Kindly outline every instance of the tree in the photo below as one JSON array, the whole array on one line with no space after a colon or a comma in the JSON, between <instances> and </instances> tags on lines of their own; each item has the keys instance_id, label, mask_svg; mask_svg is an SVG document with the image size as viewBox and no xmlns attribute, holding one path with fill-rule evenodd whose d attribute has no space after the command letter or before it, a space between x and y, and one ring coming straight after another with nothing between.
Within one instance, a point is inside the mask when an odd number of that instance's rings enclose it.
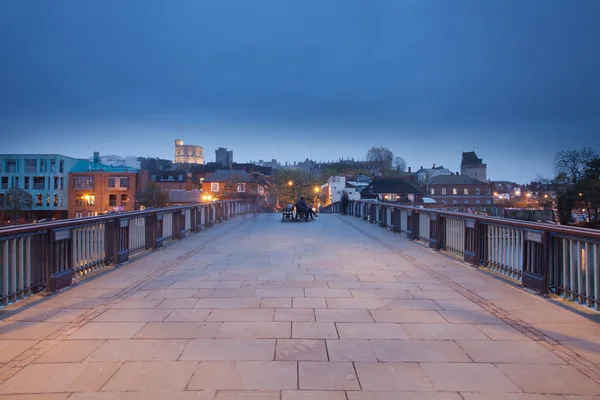
<instances>
[{"instance_id":1,"label":"tree","mask_svg":"<svg viewBox=\"0 0 600 400\"><path fill-rule=\"evenodd\" d=\"M146 186L142 191L136 194L136 203L147 208L157 208L166 207L169 202L169 193L161 188L151 179Z\"/></svg>"},{"instance_id":2,"label":"tree","mask_svg":"<svg viewBox=\"0 0 600 400\"><path fill-rule=\"evenodd\" d=\"M161 171L171 169L172 167L172 162L169 160L157 158L152 158L138 157L137 160L141 162L141 169L147 170L150 176L160 174Z\"/></svg>"},{"instance_id":3,"label":"tree","mask_svg":"<svg viewBox=\"0 0 600 400\"><path fill-rule=\"evenodd\" d=\"M375 146L367 151L366 159L379 169L381 172L392 169L392 165L394 158L393 152L387 148L383 147L377 147Z\"/></svg>"},{"instance_id":4,"label":"tree","mask_svg":"<svg viewBox=\"0 0 600 400\"><path fill-rule=\"evenodd\" d=\"M293 204L300 196L304 196L307 201L313 199L316 187L320 187L319 182L315 177L310 174L292 170L276 169L273 174L273 185L271 189L271 197L279 199L279 205L285 205L291 203Z\"/></svg>"},{"instance_id":5,"label":"tree","mask_svg":"<svg viewBox=\"0 0 600 400\"><path fill-rule=\"evenodd\" d=\"M394 164L394 170L398 172L402 173L406 172L407 165L405 160L401 157L397 156L394 159L393 166Z\"/></svg>"},{"instance_id":6,"label":"tree","mask_svg":"<svg viewBox=\"0 0 600 400\"><path fill-rule=\"evenodd\" d=\"M555 176L551 183L557 194L556 203L560 224L569 224L574 206L579 206L586 209L591 222L593 214L594 224L598 223L599 204L600 194L599 182L600 168L600 157L593 149L584 147L578 150L561 150L555 154L554 164Z\"/></svg>"},{"instance_id":7,"label":"tree","mask_svg":"<svg viewBox=\"0 0 600 400\"><path fill-rule=\"evenodd\" d=\"M17 188L14 188L7 191L5 195L6 200L5 201L4 209L8 210L12 219L18 219L21 211L26 210L31 210L33 206L33 196L25 190Z\"/></svg>"}]
</instances>

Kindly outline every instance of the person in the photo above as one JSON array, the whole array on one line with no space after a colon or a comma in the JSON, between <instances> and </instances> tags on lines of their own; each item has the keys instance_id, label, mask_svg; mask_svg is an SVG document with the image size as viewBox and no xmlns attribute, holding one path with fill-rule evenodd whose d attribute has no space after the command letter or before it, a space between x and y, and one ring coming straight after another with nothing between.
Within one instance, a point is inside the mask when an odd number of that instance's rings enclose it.
<instances>
[{"instance_id":1,"label":"person","mask_svg":"<svg viewBox=\"0 0 600 400\"><path fill-rule=\"evenodd\" d=\"M304 198L304 197L301 196L297 202L295 204L297 215L301 213L305 214L305 219L308 220L309 214L309 208Z\"/></svg>"},{"instance_id":2,"label":"person","mask_svg":"<svg viewBox=\"0 0 600 400\"><path fill-rule=\"evenodd\" d=\"M308 218L311 218L309 219L314 220L315 214L315 213L312 207L309 206L307 209L308 215L307 213Z\"/></svg>"},{"instance_id":3,"label":"person","mask_svg":"<svg viewBox=\"0 0 600 400\"><path fill-rule=\"evenodd\" d=\"M349 197L347 193L347 192L344 191L342 195L341 201L342 207L342 214L345 215L347 214L347 210L349 202Z\"/></svg>"}]
</instances>

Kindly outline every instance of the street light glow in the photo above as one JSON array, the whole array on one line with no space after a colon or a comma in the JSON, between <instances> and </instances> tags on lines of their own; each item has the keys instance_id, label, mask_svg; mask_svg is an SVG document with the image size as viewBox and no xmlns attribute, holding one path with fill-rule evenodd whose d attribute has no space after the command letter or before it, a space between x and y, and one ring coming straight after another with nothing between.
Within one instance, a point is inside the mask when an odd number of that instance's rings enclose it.
<instances>
[{"instance_id":1,"label":"street light glow","mask_svg":"<svg viewBox=\"0 0 600 400\"><path fill-rule=\"evenodd\" d=\"M291 186L293 185L293 181L289 180L291 181L288 181L288 185Z\"/></svg>"},{"instance_id":2,"label":"street light glow","mask_svg":"<svg viewBox=\"0 0 600 400\"><path fill-rule=\"evenodd\" d=\"M315 187L314 189L315 193L316 193L320 192L320 188L319 187Z\"/></svg>"}]
</instances>

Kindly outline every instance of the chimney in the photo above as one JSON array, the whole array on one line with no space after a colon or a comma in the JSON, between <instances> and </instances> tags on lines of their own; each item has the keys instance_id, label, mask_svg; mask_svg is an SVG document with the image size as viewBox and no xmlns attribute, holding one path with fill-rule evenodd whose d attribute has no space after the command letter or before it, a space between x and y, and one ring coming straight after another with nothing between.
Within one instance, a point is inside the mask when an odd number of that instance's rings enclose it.
<instances>
[{"instance_id":1,"label":"chimney","mask_svg":"<svg viewBox=\"0 0 600 400\"><path fill-rule=\"evenodd\" d=\"M93 162L94 164L98 164L99 162L99 151L98 153L97 151L93 153Z\"/></svg>"},{"instance_id":2,"label":"chimney","mask_svg":"<svg viewBox=\"0 0 600 400\"><path fill-rule=\"evenodd\" d=\"M409 175L411 172L411 168L409 165L408 170Z\"/></svg>"},{"instance_id":3,"label":"chimney","mask_svg":"<svg viewBox=\"0 0 600 400\"><path fill-rule=\"evenodd\" d=\"M432 169L435 169L435 163L433 163L433 165Z\"/></svg>"}]
</instances>

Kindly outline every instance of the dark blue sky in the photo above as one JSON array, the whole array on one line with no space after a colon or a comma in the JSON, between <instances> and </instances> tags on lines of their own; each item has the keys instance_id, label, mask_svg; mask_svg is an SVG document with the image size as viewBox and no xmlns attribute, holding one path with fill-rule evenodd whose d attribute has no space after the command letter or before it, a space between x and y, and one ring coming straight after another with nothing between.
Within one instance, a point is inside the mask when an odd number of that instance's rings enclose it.
<instances>
[{"instance_id":1,"label":"dark blue sky","mask_svg":"<svg viewBox=\"0 0 600 400\"><path fill-rule=\"evenodd\" d=\"M414 168L437 163L458 171L462 151L476 150L488 165L489 178L527 181L539 174L550 176L553 155L559 148L600 147L600 0L281 0L157 1L153 0L51 1L4 0L0 2L0 153L47 152L86 157L96 150L104 154L173 157L173 140L180 136L186 143L204 145L207 160L213 160L216 146L232 148L236 161L276 158L281 161L364 156L370 146L387 146Z\"/></svg>"}]
</instances>

